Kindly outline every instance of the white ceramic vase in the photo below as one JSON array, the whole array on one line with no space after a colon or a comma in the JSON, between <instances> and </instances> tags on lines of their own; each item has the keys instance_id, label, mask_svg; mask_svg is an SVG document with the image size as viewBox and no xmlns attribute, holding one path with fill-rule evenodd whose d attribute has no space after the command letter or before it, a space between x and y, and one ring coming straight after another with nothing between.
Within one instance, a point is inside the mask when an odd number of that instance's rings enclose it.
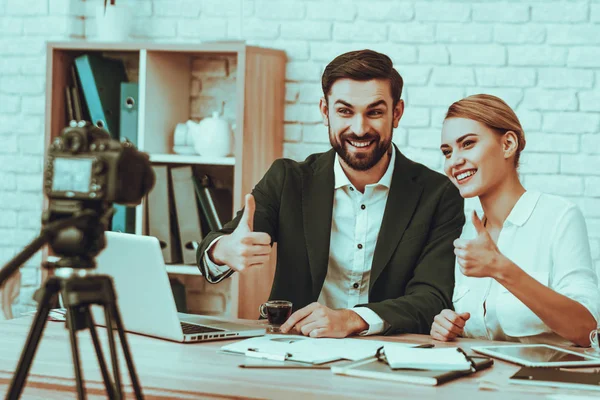
<instances>
[{"instance_id":1,"label":"white ceramic vase","mask_svg":"<svg viewBox=\"0 0 600 400\"><path fill-rule=\"evenodd\" d=\"M105 9L104 5L98 6L96 10L96 19L97 39L103 41L121 41L129 39L129 37L131 30L131 13L130 8L125 5L112 5L108 4Z\"/></svg>"}]
</instances>

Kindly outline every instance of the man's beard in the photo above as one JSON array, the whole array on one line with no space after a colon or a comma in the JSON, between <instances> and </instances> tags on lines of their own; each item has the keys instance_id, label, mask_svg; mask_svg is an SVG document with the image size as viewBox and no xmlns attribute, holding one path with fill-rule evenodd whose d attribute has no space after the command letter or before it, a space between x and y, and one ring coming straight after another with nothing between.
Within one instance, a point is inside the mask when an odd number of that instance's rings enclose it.
<instances>
[{"instance_id":1,"label":"man's beard","mask_svg":"<svg viewBox=\"0 0 600 400\"><path fill-rule=\"evenodd\" d=\"M378 163L390 148L392 140L392 136L386 141L382 141L379 134L369 134L359 137L354 134L342 134L339 137L333 137L330 126L328 127L330 142L336 152L348 166L357 171L366 171L370 169ZM349 140L353 140L361 142L368 141L373 141L375 142L371 145L375 147L368 153L364 154L354 154L348 151L347 146L352 146L346 142ZM338 138L339 141L334 140Z\"/></svg>"}]
</instances>

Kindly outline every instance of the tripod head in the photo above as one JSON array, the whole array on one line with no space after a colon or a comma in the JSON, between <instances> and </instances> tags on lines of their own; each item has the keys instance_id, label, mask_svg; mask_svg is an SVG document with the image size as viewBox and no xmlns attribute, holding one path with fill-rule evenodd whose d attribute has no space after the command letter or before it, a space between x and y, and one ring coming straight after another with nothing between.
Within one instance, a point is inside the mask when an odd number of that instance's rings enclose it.
<instances>
[{"instance_id":1,"label":"tripod head","mask_svg":"<svg viewBox=\"0 0 600 400\"><path fill-rule=\"evenodd\" d=\"M48 269L64 268L81 269L92 269L96 268L95 257L106 247L104 230L113 214L114 209L110 208L105 210L103 215L98 215L95 210L89 210L84 217L76 219L72 225L57 232L51 233L49 239L48 244L55 254L62 257L57 262L51 263L45 263L44 267ZM47 216L48 215L44 215L44 220Z\"/></svg>"}]
</instances>

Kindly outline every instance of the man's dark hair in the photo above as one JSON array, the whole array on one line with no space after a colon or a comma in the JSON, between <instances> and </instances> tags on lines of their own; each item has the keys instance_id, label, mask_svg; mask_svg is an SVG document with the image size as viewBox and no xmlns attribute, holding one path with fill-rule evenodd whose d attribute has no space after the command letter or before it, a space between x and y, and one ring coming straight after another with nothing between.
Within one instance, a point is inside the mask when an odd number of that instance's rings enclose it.
<instances>
[{"instance_id":1,"label":"man's dark hair","mask_svg":"<svg viewBox=\"0 0 600 400\"><path fill-rule=\"evenodd\" d=\"M397 104L401 96L403 85L403 80L400 74L394 69L392 61L387 55L366 49L364 50L354 51L348 52L338 56L328 64L324 71L322 78L322 88L326 100L334 83L340 79L350 79L360 81L366 81L374 79L381 79L390 81L391 93L394 107Z\"/></svg>"}]
</instances>

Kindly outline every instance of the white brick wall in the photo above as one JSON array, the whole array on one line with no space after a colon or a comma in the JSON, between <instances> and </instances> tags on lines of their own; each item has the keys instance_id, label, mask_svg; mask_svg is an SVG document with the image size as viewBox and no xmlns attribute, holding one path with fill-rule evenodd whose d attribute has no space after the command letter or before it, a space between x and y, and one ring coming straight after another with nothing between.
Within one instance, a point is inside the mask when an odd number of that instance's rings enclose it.
<instances>
[{"instance_id":1,"label":"white brick wall","mask_svg":"<svg viewBox=\"0 0 600 400\"><path fill-rule=\"evenodd\" d=\"M494 40L499 43L508 44L536 44L541 43L545 40L546 30L545 26L541 25L525 24L521 25L509 24L496 24L494 31Z\"/></svg>"},{"instance_id":2,"label":"white brick wall","mask_svg":"<svg viewBox=\"0 0 600 400\"><path fill-rule=\"evenodd\" d=\"M526 4L510 4L499 2L484 4L473 4L473 21L492 22L526 23L529 19L529 6Z\"/></svg>"},{"instance_id":3,"label":"white brick wall","mask_svg":"<svg viewBox=\"0 0 600 400\"><path fill-rule=\"evenodd\" d=\"M596 264L600 268L600 16L600 5L597 0L556 1L552 0L494 1L466 0L408 1L381 0L126 0L135 11L133 38L140 40L182 41L245 39L251 44L282 49L288 52L284 156L301 160L311 153L329 148L326 128L322 125L317 106L320 94L320 79L324 66L335 56L351 49L372 48L389 54L405 80L406 112L393 138L407 155L436 169L441 169L442 159L437 148L441 123L450 103L472 93L489 93L501 96L515 109L525 127L527 144L520 171L526 186L566 196L581 206L587 221ZM22 247L38 227L41 197L35 190L40 182L45 80L45 39L94 38L96 1L68 0L0 0L0 197L0 264ZM27 290L37 283L34 273L28 272L23 279ZM220 294L216 293L206 301L220 308ZM467 201L467 208L479 207L475 201Z\"/></svg>"},{"instance_id":4,"label":"white brick wall","mask_svg":"<svg viewBox=\"0 0 600 400\"><path fill-rule=\"evenodd\" d=\"M555 2L549 1L547 2L532 4L532 20L538 22L554 22L573 23L586 21L588 17L589 1L571 1Z\"/></svg>"},{"instance_id":5,"label":"white brick wall","mask_svg":"<svg viewBox=\"0 0 600 400\"><path fill-rule=\"evenodd\" d=\"M66 40L84 35L83 2L79 0L0 0L0 144L0 237L0 267L40 232L42 200L41 188L45 97L45 44L47 40ZM38 252L22 269L22 282L23 286L19 300L13 307L13 314L18 315L32 304L31 296L39 283L40 256Z\"/></svg>"}]
</instances>

